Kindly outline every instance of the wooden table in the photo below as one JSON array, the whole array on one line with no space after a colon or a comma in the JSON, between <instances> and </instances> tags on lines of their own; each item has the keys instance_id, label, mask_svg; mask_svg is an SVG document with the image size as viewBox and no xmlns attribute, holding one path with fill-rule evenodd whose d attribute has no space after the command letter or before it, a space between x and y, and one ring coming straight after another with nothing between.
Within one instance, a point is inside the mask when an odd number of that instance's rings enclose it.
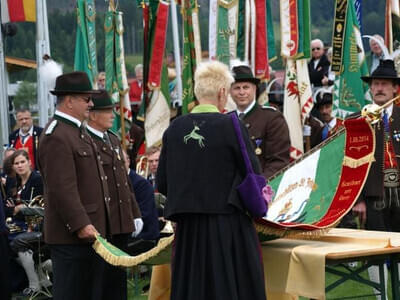
<instances>
[{"instance_id":1,"label":"wooden table","mask_svg":"<svg viewBox=\"0 0 400 300\"><path fill-rule=\"evenodd\" d=\"M267 291L303 296L313 298L324 298L325 291L329 291L348 280L353 280L373 287L380 291L382 299L386 299L384 276L384 264L389 261L391 266L392 299L400 299L398 264L400 260L400 233L396 233L343 229L332 229L328 234L314 239L280 239L262 243ZM380 283L374 283L359 274L372 265L378 265L380 272ZM340 276L338 280L325 288L325 271ZM360 261L365 262L355 268L348 268L346 262ZM331 266L340 264L345 265L347 273ZM314 277L317 286L314 292L310 285L310 280ZM279 281L284 281L283 285L272 277L271 272L275 276L282 276ZM275 286L268 286L269 282L275 283ZM314 254L315 260L323 263L315 263ZM322 276L323 280L319 280ZM303 288L302 279L304 284Z\"/></svg>"}]
</instances>

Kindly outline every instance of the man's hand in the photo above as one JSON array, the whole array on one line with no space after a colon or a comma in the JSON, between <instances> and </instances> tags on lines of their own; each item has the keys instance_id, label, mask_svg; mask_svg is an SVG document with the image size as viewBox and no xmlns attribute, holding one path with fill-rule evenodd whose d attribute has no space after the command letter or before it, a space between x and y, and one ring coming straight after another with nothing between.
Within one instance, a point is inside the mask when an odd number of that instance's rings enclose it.
<instances>
[{"instance_id":1,"label":"man's hand","mask_svg":"<svg viewBox=\"0 0 400 300\"><path fill-rule=\"evenodd\" d=\"M367 208L366 207L366 203L363 201L361 201L355 205L352 209L353 214L357 216L359 220L360 224L360 227L362 227L365 225L367 216L366 212Z\"/></svg>"},{"instance_id":2,"label":"man's hand","mask_svg":"<svg viewBox=\"0 0 400 300\"><path fill-rule=\"evenodd\" d=\"M96 236L97 233L98 235L98 232L92 224L89 224L82 228L77 231L77 234L80 239L95 240Z\"/></svg>"}]
</instances>

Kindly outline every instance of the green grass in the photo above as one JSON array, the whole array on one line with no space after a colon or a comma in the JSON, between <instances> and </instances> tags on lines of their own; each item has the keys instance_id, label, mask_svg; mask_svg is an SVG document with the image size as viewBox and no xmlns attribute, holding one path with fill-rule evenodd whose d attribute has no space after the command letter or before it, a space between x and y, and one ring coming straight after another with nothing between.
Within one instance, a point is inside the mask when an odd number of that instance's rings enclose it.
<instances>
[{"instance_id":1,"label":"green grass","mask_svg":"<svg viewBox=\"0 0 400 300\"><path fill-rule=\"evenodd\" d=\"M326 299L350 299L371 300L375 300L376 296L373 295L373 291L372 287L365 285L361 283L350 280L348 280L327 293L326 295ZM337 275L326 273L326 287L334 282L339 278ZM392 300L391 294L390 273L389 275L387 296L389 300ZM368 273L369 272L365 271L361 273L362 278L368 279ZM345 267L338 266L334 268L341 271L345 271ZM308 299L309 298L299 297L300 300Z\"/></svg>"}]
</instances>

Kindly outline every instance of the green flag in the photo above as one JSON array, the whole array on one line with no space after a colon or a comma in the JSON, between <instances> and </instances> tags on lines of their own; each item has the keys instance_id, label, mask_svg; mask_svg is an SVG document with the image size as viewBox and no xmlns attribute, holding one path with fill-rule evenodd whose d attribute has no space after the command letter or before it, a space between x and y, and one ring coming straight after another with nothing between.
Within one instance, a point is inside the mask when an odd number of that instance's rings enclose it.
<instances>
[{"instance_id":1,"label":"green flag","mask_svg":"<svg viewBox=\"0 0 400 300\"><path fill-rule=\"evenodd\" d=\"M164 63L164 57L169 4L164 1L151 0L147 2L143 2L144 34L144 41L145 45L143 66L144 82L144 98L138 114L138 119L144 120L145 133L146 143L147 147L161 143L163 133L169 125L170 115L170 98L168 84L168 75L166 66Z\"/></svg>"},{"instance_id":2,"label":"green flag","mask_svg":"<svg viewBox=\"0 0 400 300\"><path fill-rule=\"evenodd\" d=\"M98 71L97 66L96 41L95 22L96 13L95 10L94 0L77 0L77 26L75 50L74 66L74 70L86 72L93 86L94 86Z\"/></svg>"},{"instance_id":3,"label":"green flag","mask_svg":"<svg viewBox=\"0 0 400 300\"><path fill-rule=\"evenodd\" d=\"M123 33L123 26L122 13L117 11L110 10L106 13L105 22L105 61L106 83L105 87L116 104L114 111L115 117L112 129L111 130L119 135L124 146L129 142L127 137L132 121L132 116L128 91L129 89L126 73L124 56Z\"/></svg>"},{"instance_id":4,"label":"green flag","mask_svg":"<svg viewBox=\"0 0 400 300\"><path fill-rule=\"evenodd\" d=\"M195 34L197 31L193 28L199 23L195 20L197 17L197 0L184 0L182 4L183 32L184 37L183 40L183 54L182 77L182 114L185 114L191 111L191 110L195 104L194 87L194 74L196 67L197 63L196 50L196 39ZM228 45L228 63L229 61L229 43Z\"/></svg>"},{"instance_id":5,"label":"green flag","mask_svg":"<svg viewBox=\"0 0 400 300\"><path fill-rule=\"evenodd\" d=\"M277 57L275 43L274 31L273 24L272 14L271 9L270 0L266 0L267 14L267 32L268 52L268 58L269 62L270 62L274 61Z\"/></svg>"},{"instance_id":6,"label":"green flag","mask_svg":"<svg viewBox=\"0 0 400 300\"><path fill-rule=\"evenodd\" d=\"M340 26L334 27L333 40L333 55L336 62L331 66L341 70L336 73L333 100L333 113L340 118L344 118L349 114L359 111L371 101L366 100L366 94L368 89L368 85L362 81L360 77L368 75L368 70L365 58L365 53L363 47L362 40L356 15L353 0L337 0L337 4L336 17L344 12L345 24L344 30L339 30ZM336 24L343 23L342 18L334 20ZM339 41L342 37L342 43ZM347 3L347 11L346 8L346 1ZM339 56L342 52L342 57Z\"/></svg>"}]
</instances>

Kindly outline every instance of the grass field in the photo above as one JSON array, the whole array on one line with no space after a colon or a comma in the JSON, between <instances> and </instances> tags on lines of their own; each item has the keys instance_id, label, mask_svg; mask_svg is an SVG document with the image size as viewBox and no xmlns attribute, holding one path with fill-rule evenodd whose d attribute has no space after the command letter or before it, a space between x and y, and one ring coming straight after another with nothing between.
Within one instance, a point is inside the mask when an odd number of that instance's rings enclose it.
<instances>
[{"instance_id":1,"label":"grass field","mask_svg":"<svg viewBox=\"0 0 400 300\"><path fill-rule=\"evenodd\" d=\"M373 290L371 287L352 281L348 281L346 282L327 293L326 298L331 300L336 299L348 299L371 300L375 300L376 298L373 294ZM128 299L133 300L142 300L148 298L147 294L142 294L142 287L149 283L149 277L139 278L135 281L133 275L131 275L128 284ZM339 278L332 274L326 273L326 286L332 283ZM391 296L390 288L390 282L389 280L388 293L388 299L393 300ZM369 279L366 271L361 274L364 278ZM337 269L344 270L344 267L336 267ZM307 298L301 297L298 299L302 300L309 299ZM137 286L136 287L135 282L137 282Z\"/></svg>"}]
</instances>

